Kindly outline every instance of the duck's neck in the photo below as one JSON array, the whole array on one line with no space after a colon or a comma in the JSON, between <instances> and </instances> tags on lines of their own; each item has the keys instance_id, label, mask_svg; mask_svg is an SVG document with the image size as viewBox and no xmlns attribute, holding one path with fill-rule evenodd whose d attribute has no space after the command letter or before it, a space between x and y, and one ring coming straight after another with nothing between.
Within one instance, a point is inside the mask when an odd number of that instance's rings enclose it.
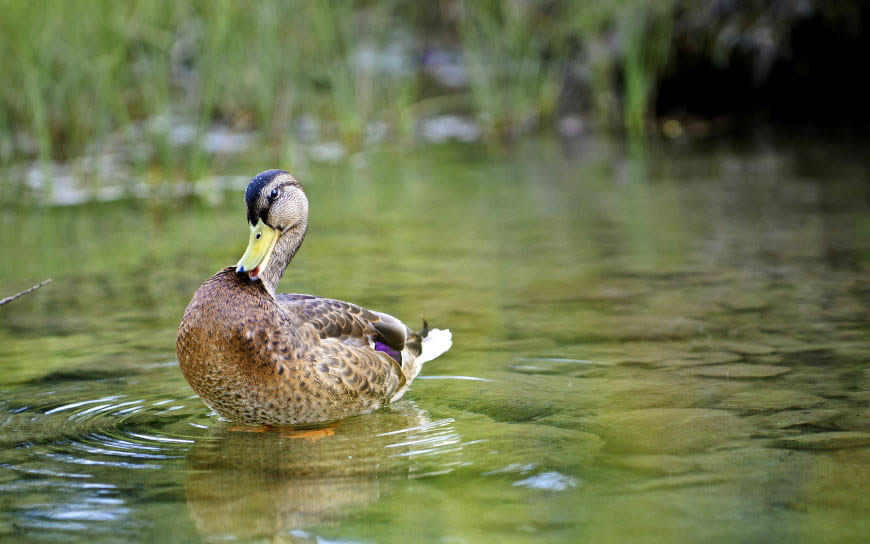
<instances>
[{"instance_id":1,"label":"duck's neck","mask_svg":"<svg viewBox=\"0 0 870 544\"><path fill-rule=\"evenodd\" d=\"M266 268L260 273L260 277L268 291L274 296L277 286L287 267L303 242L307 229L307 222L302 222L285 231L280 235L273 252L273 254Z\"/></svg>"}]
</instances>

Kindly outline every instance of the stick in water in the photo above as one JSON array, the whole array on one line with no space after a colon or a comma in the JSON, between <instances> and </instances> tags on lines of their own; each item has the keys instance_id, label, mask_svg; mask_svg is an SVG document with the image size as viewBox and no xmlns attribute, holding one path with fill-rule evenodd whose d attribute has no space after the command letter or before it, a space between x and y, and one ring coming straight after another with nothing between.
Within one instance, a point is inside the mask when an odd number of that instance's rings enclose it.
<instances>
[{"instance_id":1,"label":"stick in water","mask_svg":"<svg viewBox=\"0 0 870 544\"><path fill-rule=\"evenodd\" d=\"M24 295L34 291L38 289L51 282L51 279L48 279L38 284L23 291L8 297L4 298L0 301L0 305L6 304Z\"/></svg>"}]
</instances>

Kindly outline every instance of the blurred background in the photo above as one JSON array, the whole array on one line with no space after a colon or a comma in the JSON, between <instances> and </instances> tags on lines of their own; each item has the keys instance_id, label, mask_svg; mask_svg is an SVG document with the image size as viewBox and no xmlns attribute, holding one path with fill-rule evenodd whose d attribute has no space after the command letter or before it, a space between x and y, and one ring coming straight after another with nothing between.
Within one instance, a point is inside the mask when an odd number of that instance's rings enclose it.
<instances>
[{"instance_id":1,"label":"blurred background","mask_svg":"<svg viewBox=\"0 0 870 544\"><path fill-rule=\"evenodd\" d=\"M380 146L408 147L451 140L501 145L535 134L575 138L591 134L621 137L705 138L754 122L822 126L864 125L868 116L868 83L859 74L868 46L864 29L870 9L861 1L771 0L558 1L550 0L384 2L173 2L51 1L40 4L3 0L0 30L0 68L7 83L0 90L0 160L5 168L19 167L4 177L3 189L29 179L28 190L40 184L28 166L61 163L90 187L107 179L129 182L146 174L161 180L192 181L226 171L227 156L252 150L290 169L309 159L330 161Z\"/></svg>"},{"instance_id":2,"label":"blurred background","mask_svg":"<svg viewBox=\"0 0 870 544\"><path fill-rule=\"evenodd\" d=\"M5 542L571 542L865 542L870 531L870 165L868 161L867 2L807 0L228 1L0 0L0 298L52 278L52 283L0 307L0 541ZM347 300L394 315L416 329L423 318L454 333L454 348L427 366L400 403L338 424L333 436L309 442L277 432L243 433L209 412L180 375L174 349L178 323L194 291L218 269L237 262L248 239L242 194L252 175L269 168L287 168L303 182L311 205L309 234L278 289Z\"/></svg>"}]
</instances>

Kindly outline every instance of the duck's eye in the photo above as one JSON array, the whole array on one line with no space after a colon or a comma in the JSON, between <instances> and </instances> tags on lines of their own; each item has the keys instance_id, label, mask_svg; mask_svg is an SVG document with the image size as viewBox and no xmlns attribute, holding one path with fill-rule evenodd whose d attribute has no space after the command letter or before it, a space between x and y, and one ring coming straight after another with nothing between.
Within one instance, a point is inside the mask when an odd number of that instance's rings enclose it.
<instances>
[{"instance_id":1,"label":"duck's eye","mask_svg":"<svg viewBox=\"0 0 870 544\"><path fill-rule=\"evenodd\" d=\"M277 188L273 188L270 193L269 198L271 200L273 200L277 198L278 194L278 190Z\"/></svg>"}]
</instances>

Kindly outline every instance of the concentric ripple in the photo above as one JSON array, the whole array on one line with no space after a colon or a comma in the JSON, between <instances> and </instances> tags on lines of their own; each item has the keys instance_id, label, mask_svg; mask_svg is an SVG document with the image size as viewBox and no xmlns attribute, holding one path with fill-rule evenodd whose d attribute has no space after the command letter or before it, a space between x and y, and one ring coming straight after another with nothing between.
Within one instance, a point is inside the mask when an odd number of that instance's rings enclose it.
<instances>
[{"instance_id":1,"label":"concentric ripple","mask_svg":"<svg viewBox=\"0 0 870 544\"><path fill-rule=\"evenodd\" d=\"M0 403L0 462L5 470L0 483L0 495L15 497L13 508L4 513L13 526L31 531L75 531L83 529L112 532L105 523L127 518L131 511L129 504L131 492L149 482L164 480L165 486L171 486L168 469L178 466L196 440L207 440L207 430L219 423L208 415L200 401L183 385L167 391L152 391L163 379L148 379L140 386L141 375L90 380L87 373L80 373L73 379L60 379L53 383L40 382L19 387ZM170 375L168 368L157 371L162 377ZM52 501L44 500L47 493Z\"/></svg>"},{"instance_id":2,"label":"concentric ripple","mask_svg":"<svg viewBox=\"0 0 870 544\"><path fill-rule=\"evenodd\" d=\"M464 443L452 418L435 418L406 400L388 410L335 423L320 429L277 429L268 431L226 423L209 411L176 374L174 365L161 365L120 375L92 377L84 371L67 378L25 385L0 401L0 464L6 470L0 480L0 494L15 497L13 508L7 508L0 520L33 534L88 530L114 538L128 530L134 536L136 521L130 519L149 501L176 503L186 502L200 532L213 535L237 534L252 514L226 512L220 505L263 495L285 503L287 494L302 494L307 518L300 520L291 512L279 512L271 519L257 521L290 531L324 521L350 505L369 503L383 494L387 482L447 474L468 463L463 458ZM232 531L224 526L231 520Z\"/></svg>"}]
</instances>

